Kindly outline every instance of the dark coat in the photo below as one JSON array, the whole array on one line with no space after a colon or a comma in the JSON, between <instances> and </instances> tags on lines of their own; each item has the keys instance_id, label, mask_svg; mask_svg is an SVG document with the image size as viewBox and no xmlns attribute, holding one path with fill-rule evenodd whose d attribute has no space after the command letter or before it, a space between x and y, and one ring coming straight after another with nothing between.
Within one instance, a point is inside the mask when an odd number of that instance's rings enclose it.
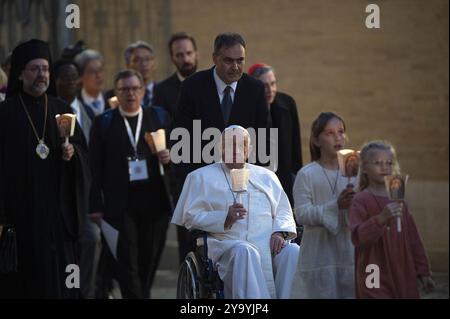
<instances>
[{"instance_id":1,"label":"dark coat","mask_svg":"<svg viewBox=\"0 0 450 319\"><path fill-rule=\"evenodd\" d=\"M181 83L178 77L176 72L173 75L155 85L153 93L153 105L163 107L170 115L172 119L176 111L177 103L182 81Z\"/></svg>"},{"instance_id":2,"label":"dark coat","mask_svg":"<svg viewBox=\"0 0 450 319\"><path fill-rule=\"evenodd\" d=\"M292 206L293 204L293 200L292 189L296 174L303 164L302 160L301 143L300 130L297 107L293 98L285 93L277 92L274 101L270 107L270 111L272 119L272 127L278 128L278 168L276 173L279 178L284 190L288 196Z\"/></svg>"},{"instance_id":3,"label":"dark coat","mask_svg":"<svg viewBox=\"0 0 450 319\"><path fill-rule=\"evenodd\" d=\"M69 264L77 264L76 244L87 209L86 193L89 188L89 172L87 168L87 148L81 129L77 124L74 136L69 139L77 152L70 162L62 161L62 140L59 136L55 118L56 114L72 113L70 106L61 100L48 95L48 110L45 136L44 141L51 151L45 160L38 158L35 152L37 141L17 94L0 104L0 224L5 223L12 224L17 230L18 272L14 274L8 274L4 283L0 275L0 296L2 296L4 287L8 297L43 298L56 298L75 297L77 289L70 290L65 287L65 267ZM45 103L43 97L35 98L21 94L40 138L44 127L43 107Z\"/></svg>"},{"instance_id":4,"label":"dark coat","mask_svg":"<svg viewBox=\"0 0 450 319\"><path fill-rule=\"evenodd\" d=\"M123 215L127 209L129 192L133 186L129 185L128 158L134 156L134 151L129 139L123 119L118 109L114 109L105 112L95 118L91 129L90 148L90 162L93 179L90 200L90 212L103 212L105 220L119 230L121 226ZM156 155L151 154L150 149L144 139L145 132L153 132L160 128L165 128L158 119L155 109L145 107L143 111L143 120L138 147L138 155L146 158L149 177L147 184L138 186L140 191L148 192L149 199L145 204L151 208L151 212L156 219L166 217L170 212L169 198L159 171L159 163Z\"/></svg>"},{"instance_id":5,"label":"dark coat","mask_svg":"<svg viewBox=\"0 0 450 319\"><path fill-rule=\"evenodd\" d=\"M210 69L197 72L185 80L182 84L174 120L174 128L182 127L187 129L190 133L191 138L193 137L193 120L201 120L202 131L208 128L216 128L222 131L229 125L239 125L245 128L267 128L269 116L268 107L265 97L264 85L259 81L251 77L244 73L238 82L237 85L232 108L229 120L229 123L225 124L223 118L220 102L213 74L214 67ZM177 172L180 187L182 185L187 174L195 169L205 165L203 162L198 164L177 164ZM212 140L202 140L202 148ZM192 157L192 148L193 142L191 139L191 157Z\"/></svg>"}]
</instances>

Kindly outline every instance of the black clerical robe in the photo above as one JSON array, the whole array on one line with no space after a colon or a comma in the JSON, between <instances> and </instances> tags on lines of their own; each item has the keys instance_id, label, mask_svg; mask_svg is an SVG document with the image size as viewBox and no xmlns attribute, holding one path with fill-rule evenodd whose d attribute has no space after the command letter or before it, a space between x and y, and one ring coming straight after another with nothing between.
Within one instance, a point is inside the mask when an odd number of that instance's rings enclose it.
<instances>
[{"instance_id":1,"label":"black clerical robe","mask_svg":"<svg viewBox=\"0 0 450 319\"><path fill-rule=\"evenodd\" d=\"M136 156L129 138L124 120L118 108L105 112L94 119L89 145L91 169L93 173L93 180L90 198L90 213L103 212L103 219L119 231L117 252L118 264L118 273L122 296L127 299L149 297L149 293L162 252L164 246L169 217L171 211L168 194L163 179L160 174L158 157L152 154L144 138L146 132L153 132L163 127L169 133L169 127L162 124L156 107L143 107L142 127L138 138L137 151L138 158L146 160L148 175L146 180L130 182L128 163L128 159ZM126 118L134 137L138 119L137 117ZM165 165L165 177L168 173L170 165Z\"/></svg>"},{"instance_id":2,"label":"black clerical robe","mask_svg":"<svg viewBox=\"0 0 450 319\"><path fill-rule=\"evenodd\" d=\"M18 263L18 273L0 274L0 298L70 298L79 296L79 289L66 287L66 279L69 274L65 272L68 265L77 263L76 241L81 229L81 222L87 210L87 203L89 175L86 152L86 143L78 125L75 130L75 135L69 139L75 149L75 156L68 162L62 160L62 140L59 136L55 118L56 114L72 113L70 106L61 100L48 95L48 108L44 140L50 151L49 156L43 160L36 153L37 140L18 94L0 104L0 224L5 223L14 225L17 233ZM23 101L40 139L43 133L45 108L45 97L34 98L22 92Z\"/></svg>"}]
</instances>

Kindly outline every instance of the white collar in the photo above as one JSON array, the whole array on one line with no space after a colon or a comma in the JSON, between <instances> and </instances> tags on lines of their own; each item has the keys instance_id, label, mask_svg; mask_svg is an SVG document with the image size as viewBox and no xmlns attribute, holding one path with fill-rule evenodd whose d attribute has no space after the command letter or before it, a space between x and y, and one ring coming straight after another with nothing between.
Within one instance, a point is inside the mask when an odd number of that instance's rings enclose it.
<instances>
[{"instance_id":1,"label":"white collar","mask_svg":"<svg viewBox=\"0 0 450 319\"><path fill-rule=\"evenodd\" d=\"M155 83L156 82L152 81L147 85L146 89L150 91L153 91L153 86L154 88Z\"/></svg>"},{"instance_id":2,"label":"white collar","mask_svg":"<svg viewBox=\"0 0 450 319\"><path fill-rule=\"evenodd\" d=\"M101 103L104 104L104 100L101 91L97 97L93 97L88 94L85 90L84 87L81 92L81 95L83 100L86 104L90 105L96 100L100 100Z\"/></svg>"},{"instance_id":3,"label":"white collar","mask_svg":"<svg viewBox=\"0 0 450 319\"><path fill-rule=\"evenodd\" d=\"M121 108L120 104L118 108L121 115L127 117L133 117L137 116L141 111L142 113L142 109L140 106L139 109L137 111L133 112L128 112L122 109L122 106Z\"/></svg>"},{"instance_id":4,"label":"white collar","mask_svg":"<svg viewBox=\"0 0 450 319\"><path fill-rule=\"evenodd\" d=\"M77 113L80 109L80 102L76 96L73 101L70 103L71 107L77 111Z\"/></svg>"},{"instance_id":5,"label":"white collar","mask_svg":"<svg viewBox=\"0 0 450 319\"><path fill-rule=\"evenodd\" d=\"M183 77L178 71L176 73L177 77L180 82L182 82L187 78Z\"/></svg>"},{"instance_id":6,"label":"white collar","mask_svg":"<svg viewBox=\"0 0 450 319\"><path fill-rule=\"evenodd\" d=\"M233 82L230 84L229 85L225 83L225 82L221 80L216 71L216 67L214 67L213 72L213 74L216 86L219 93L220 94L222 95L226 87L229 86L232 88L233 94L236 90L237 84L237 81Z\"/></svg>"}]
</instances>

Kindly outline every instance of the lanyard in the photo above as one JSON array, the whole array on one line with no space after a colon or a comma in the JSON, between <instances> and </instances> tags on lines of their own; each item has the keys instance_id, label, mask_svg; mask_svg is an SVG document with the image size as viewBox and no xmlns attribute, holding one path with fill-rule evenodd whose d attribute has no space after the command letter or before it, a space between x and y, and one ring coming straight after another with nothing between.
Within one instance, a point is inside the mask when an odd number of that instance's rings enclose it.
<instances>
[{"instance_id":1,"label":"lanyard","mask_svg":"<svg viewBox=\"0 0 450 319\"><path fill-rule=\"evenodd\" d=\"M134 149L136 158L137 158L137 147L139 139L141 129L142 125L143 113L142 108L140 108L138 116L138 118L135 135L133 138L131 127L126 117L122 114L127 131L130 142Z\"/></svg>"}]
</instances>

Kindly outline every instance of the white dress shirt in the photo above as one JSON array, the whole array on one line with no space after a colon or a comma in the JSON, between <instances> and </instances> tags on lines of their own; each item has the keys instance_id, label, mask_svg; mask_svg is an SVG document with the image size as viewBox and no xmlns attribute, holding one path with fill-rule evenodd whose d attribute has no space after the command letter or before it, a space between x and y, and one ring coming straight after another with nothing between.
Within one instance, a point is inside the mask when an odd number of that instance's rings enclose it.
<instances>
[{"instance_id":1,"label":"white dress shirt","mask_svg":"<svg viewBox=\"0 0 450 319\"><path fill-rule=\"evenodd\" d=\"M101 92L97 97L93 97L89 95L88 94L85 90L84 87L81 92L81 95L84 102L91 108L95 115L97 115L102 114L105 109L105 101ZM95 108L93 104L94 100L98 100L100 103L98 108Z\"/></svg>"},{"instance_id":2,"label":"white dress shirt","mask_svg":"<svg viewBox=\"0 0 450 319\"><path fill-rule=\"evenodd\" d=\"M82 121L81 106L81 102L75 97L76 98L72 101L71 106L72 109L80 126L82 126Z\"/></svg>"},{"instance_id":3,"label":"white dress shirt","mask_svg":"<svg viewBox=\"0 0 450 319\"><path fill-rule=\"evenodd\" d=\"M214 68L213 73L216 86L219 97L220 103L221 105L224 95L224 91L227 86L229 86L231 87L230 94L232 102L234 103L234 97L237 85L237 81L233 82L232 83L228 85L224 82L221 80L216 71L216 68Z\"/></svg>"}]
</instances>

